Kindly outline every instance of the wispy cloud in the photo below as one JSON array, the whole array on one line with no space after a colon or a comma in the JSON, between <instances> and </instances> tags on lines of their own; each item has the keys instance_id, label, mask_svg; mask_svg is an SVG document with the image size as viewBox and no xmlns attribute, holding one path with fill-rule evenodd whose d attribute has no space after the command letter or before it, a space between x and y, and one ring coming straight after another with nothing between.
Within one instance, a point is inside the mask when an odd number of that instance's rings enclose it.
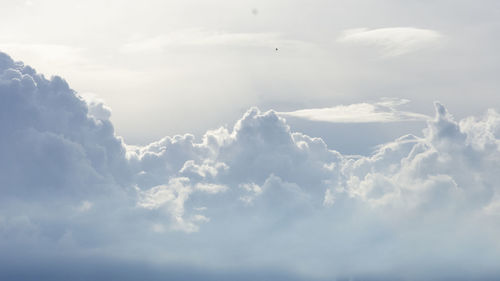
<instances>
[{"instance_id":1,"label":"wispy cloud","mask_svg":"<svg viewBox=\"0 0 500 281\"><path fill-rule=\"evenodd\" d=\"M439 39L443 37L442 34L434 30L426 29L422 29L411 27L393 27L389 28L381 28L377 29L359 28L345 30L338 39L338 41L343 43L358 44L372 46L379 48L384 56L397 56L410 53L434 45Z\"/></svg>"},{"instance_id":2,"label":"wispy cloud","mask_svg":"<svg viewBox=\"0 0 500 281\"><path fill-rule=\"evenodd\" d=\"M296 47L308 44L297 40L285 39L278 33L268 32L250 33L228 32L195 28L180 30L152 37L133 40L123 45L120 49L121 52L126 53L160 51L172 47L203 46L207 47L214 46L258 47L268 47L273 48L277 46L292 46Z\"/></svg>"},{"instance_id":3,"label":"wispy cloud","mask_svg":"<svg viewBox=\"0 0 500 281\"><path fill-rule=\"evenodd\" d=\"M0 43L0 50L15 54L21 57L36 58L43 58L43 61L53 64L53 63L62 64L72 64L83 63L87 61L82 54L83 48L68 45L56 44L31 44L11 42L9 43Z\"/></svg>"},{"instance_id":4,"label":"wispy cloud","mask_svg":"<svg viewBox=\"0 0 500 281\"><path fill-rule=\"evenodd\" d=\"M348 105L342 105L326 108L319 108L305 109L288 112L278 112L279 115L300 118L314 121L318 121L334 123L377 123L407 121L420 121L429 120L429 116L417 113L397 110L397 107L409 102L409 100L403 99L382 99L384 100L374 103L360 103Z\"/></svg>"}]
</instances>

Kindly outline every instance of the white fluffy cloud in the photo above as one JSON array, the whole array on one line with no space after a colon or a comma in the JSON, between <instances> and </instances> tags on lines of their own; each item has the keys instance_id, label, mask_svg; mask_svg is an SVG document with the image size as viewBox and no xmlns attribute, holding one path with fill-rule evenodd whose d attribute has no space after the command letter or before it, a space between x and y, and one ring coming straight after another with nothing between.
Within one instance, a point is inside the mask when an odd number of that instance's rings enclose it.
<instances>
[{"instance_id":1,"label":"white fluffy cloud","mask_svg":"<svg viewBox=\"0 0 500 281\"><path fill-rule=\"evenodd\" d=\"M35 258L50 259L46 272L57 272L59 263L68 259L103 259L141 264L176 265L225 272L230 268L241 274L228 279L248 280L244 272L260 272L265 279L270 269L283 275L306 280L336 277L406 279L437 279L498 276L497 263L500 253L498 216L500 203L500 115L491 109L481 118L472 117L456 122L443 105L436 103L436 117L430 120L422 136L407 135L381 146L370 156L343 155L329 148L322 140L292 131L283 118L274 111L262 112L256 108L249 109L232 128L224 127L207 132L200 141L190 134L167 137L143 147L126 145L115 133L109 118L110 111L101 102L81 99L59 76L48 79L4 54L0 54L0 193L0 238L1 259L18 265L9 269L14 275L21 264L36 273ZM33 257L33 262L24 263L27 257ZM91 279L107 279L104 274Z\"/></svg>"}]
</instances>

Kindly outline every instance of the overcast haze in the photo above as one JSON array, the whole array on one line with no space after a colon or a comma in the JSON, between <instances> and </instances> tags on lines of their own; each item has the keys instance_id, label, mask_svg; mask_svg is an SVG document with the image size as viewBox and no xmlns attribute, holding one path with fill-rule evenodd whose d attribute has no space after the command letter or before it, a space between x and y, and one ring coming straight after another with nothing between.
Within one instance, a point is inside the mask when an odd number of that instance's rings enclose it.
<instances>
[{"instance_id":1,"label":"overcast haze","mask_svg":"<svg viewBox=\"0 0 500 281\"><path fill-rule=\"evenodd\" d=\"M499 95L500 1L80 1L0 1L0 280L19 280L496 280L500 275L497 264L500 257L500 100Z\"/></svg>"},{"instance_id":2,"label":"overcast haze","mask_svg":"<svg viewBox=\"0 0 500 281\"><path fill-rule=\"evenodd\" d=\"M0 34L1 49L31 65L47 75L60 74L81 94L93 93L103 99L113 110L112 118L119 134L127 138L131 143L144 144L166 135L189 132L201 134L208 128L215 128L237 118L251 106L281 111L373 101L381 97L399 97L411 99L415 111L430 114L429 104L436 100L444 102L460 117L482 112L485 107L499 106L496 90L498 83L498 16L500 5L497 1L309 1L141 1L6 1L2 3ZM380 31L351 34L353 30Z\"/></svg>"}]
</instances>

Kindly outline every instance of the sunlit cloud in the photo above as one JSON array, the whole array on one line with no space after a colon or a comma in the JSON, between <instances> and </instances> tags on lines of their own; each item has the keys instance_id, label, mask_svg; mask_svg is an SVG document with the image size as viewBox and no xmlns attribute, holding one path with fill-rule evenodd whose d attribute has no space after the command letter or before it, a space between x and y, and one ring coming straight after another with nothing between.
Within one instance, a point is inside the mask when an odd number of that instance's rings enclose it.
<instances>
[{"instance_id":1,"label":"sunlit cloud","mask_svg":"<svg viewBox=\"0 0 500 281\"><path fill-rule=\"evenodd\" d=\"M410 53L433 46L444 36L437 31L428 29L423 29L411 27L391 27L389 28L381 28L377 29L359 28L346 30L337 38L338 42L349 44L363 45L369 47L374 47L381 51L382 55L387 57L404 55Z\"/></svg>"},{"instance_id":2,"label":"sunlit cloud","mask_svg":"<svg viewBox=\"0 0 500 281\"><path fill-rule=\"evenodd\" d=\"M326 108L303 109L289 112L278 112L279 115L286 117L291 117L300 118L312 121L318 121L334 123L383 123L390 122L413 121L425 121L430 119L430 116L412 112L398 110L398 107L409 102L409 100L403 99L387 99L373 103L361 103L346 105L342 105Z\"/></svg>"}]
</instances>

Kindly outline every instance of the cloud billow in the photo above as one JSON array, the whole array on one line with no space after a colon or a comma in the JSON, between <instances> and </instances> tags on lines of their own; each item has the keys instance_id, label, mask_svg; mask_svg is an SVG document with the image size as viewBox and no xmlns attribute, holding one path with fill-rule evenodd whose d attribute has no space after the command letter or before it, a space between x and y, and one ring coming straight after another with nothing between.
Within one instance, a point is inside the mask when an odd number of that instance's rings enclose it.
<instances>
[{"instance_id":1,"label":"cloud billow","mask_svg":"<svg viewBox=\"0 0 500 281\"><path fill-rule=\"evenodd\" d=\"M494 110L487 111L484 116L455 121L442 104L435 102L436 116L427 120L428 125L421 136L406 135L380 146L369 156L344 155L327 147L323 141L291 130L284 118L274 111L262 112L256 108L249 109L232 128L224 127L207 132L200 141L190 134L167 137L145 146L131 146L115 135L108 108L95 101L85 101L59 77L48 79L31 68L0 53L0 154L0 238L1 260L17 265L2 269L4 276L25 271L38 272L37 259L49 260L44 273L62 280L59 264L74 260L68 267L83 268L100 260L113 264L133 263L144 267L129 267L130 274L148 270L148 265L181 266L230 275L232 280L249 280L243 273L255 272L256 276L290 276L305 280L342 277L357 279L383 278L397 280L420 279L433 280L490 278L498 275L497 262L500 255L498 244L500 205L499 189L500 145L500 115ZM106 275L122 276L110 268L103 276L92 276L96 280L107 280Z\"/></svg>"}]
</instances>

